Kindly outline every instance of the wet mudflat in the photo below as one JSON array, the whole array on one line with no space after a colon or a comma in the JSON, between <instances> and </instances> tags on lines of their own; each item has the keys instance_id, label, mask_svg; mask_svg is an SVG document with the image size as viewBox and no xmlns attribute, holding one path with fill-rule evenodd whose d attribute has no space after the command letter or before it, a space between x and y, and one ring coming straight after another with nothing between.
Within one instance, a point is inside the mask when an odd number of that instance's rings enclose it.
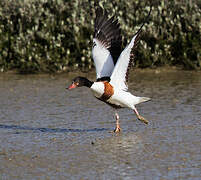
<instances>
[{"instance_id":1,"label":"wet mudflat","mask_svg":"<svg viewBox=\"0 0 201 180\"><path fill-rule=\"evenodd\" d=\"M103 103L96 100L92 95L89 89L85 88L80 88L69 91L65 89L66 85L71 82L71 78L79 74L74 73L58 75L30 75L0 74L0 180L21 179L73 179L77 180L94 179L134 179L141 180L158 179L162 180L183 179L197 180L201 178L201 145L200 141L201 137L201 72L179 71L155 71L135 71L130 74L129 90L136 95L151 97L152 101L137 106L139 112L150 121L149 125L146 125L137 120L133 112L128 109L123 109L119 110L122 133L117 135L110 133L115 127L115 122L112 109ZM93 73L83 74L90 78L94 77Z\"/></svg>"}]
</instances>

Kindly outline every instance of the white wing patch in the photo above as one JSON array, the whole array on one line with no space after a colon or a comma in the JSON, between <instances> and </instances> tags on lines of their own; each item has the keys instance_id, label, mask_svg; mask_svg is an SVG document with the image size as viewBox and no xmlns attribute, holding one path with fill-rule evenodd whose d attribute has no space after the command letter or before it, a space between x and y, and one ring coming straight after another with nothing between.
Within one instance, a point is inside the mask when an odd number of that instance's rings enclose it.
<instances>
[{"instance_id":1,"label":"white wing patch","mask_svg":"<svg viewBox=\"0 0 201 180\"><path fill-rule=\"evenodd\" d=\"M126 84L126 75L130 59L130 54L135 42L135 40L138 34L136 34L132 39L130 43L128 45L122 52L120 55L112 73L111 77L111 81L110 82L115 88L120 89L126 91L128 90L128 88Z\"/></svg>"},{"instance_id":2,"label":"white wing patch","mask_svg":"<svg viewBox=\"0 0 201 180\"><path fill-rule=\"evenodd\" d=\"M95 65L96 69L97 79L105 76L109 76L110 77L114 68L114 65L112 57L109 51L102 45L100 41L99 41L95 38L94 37L93 42L94 45L92 51L92 55Z\"/></svg>"}]
</instances>

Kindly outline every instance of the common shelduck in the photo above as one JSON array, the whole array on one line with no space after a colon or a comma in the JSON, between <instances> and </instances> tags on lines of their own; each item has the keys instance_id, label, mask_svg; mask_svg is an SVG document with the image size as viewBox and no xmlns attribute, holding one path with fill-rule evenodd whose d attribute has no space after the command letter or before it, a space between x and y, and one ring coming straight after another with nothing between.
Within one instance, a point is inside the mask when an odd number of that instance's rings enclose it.
<instances>
[{"instance_id":1,"label":"common shelduck","mask_svg":"<svg viewBox=\"0 0 201 180\"><path fill-rule=\"evenodd\" d=\"M67 89L72 89L78 87L85 86L91 89L92 92L96 98L110 105L116 109L121 108L128 108L132 109L135 113L138 119L147 124L149 122L139 114L135 106L137 104L151 100L147 97L138 97L131 94L128 90L127 82L128 80L128 73L130 66L134 59L134 49L135 49L144 23L123 51L121 51L122 38L121 33L120 26L117 19L115 20L114 16L108 19L108 15L106 11L99 7L96 11L95 25L95 29L93 41L92 56L95 64L97 80L93 82L84 77L77 77L72 80L72 84ZM119 115L115 112L116 123L116 127L114 132L120 132ZM151 9L148 15L150 15Z\"/></svg>"}]
</instances>

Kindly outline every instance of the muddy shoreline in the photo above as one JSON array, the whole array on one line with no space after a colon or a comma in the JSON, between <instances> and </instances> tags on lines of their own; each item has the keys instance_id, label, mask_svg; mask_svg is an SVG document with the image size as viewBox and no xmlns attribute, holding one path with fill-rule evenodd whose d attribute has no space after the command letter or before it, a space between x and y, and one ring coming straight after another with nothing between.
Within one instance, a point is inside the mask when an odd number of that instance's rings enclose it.
<instances>
[{"instance_id":1,"label":"muddy shoreline","mask_svg":"<svg viewBox=\"0 0 201 180\"><path fill-rule=\"evenodd\" d=\"M23 75L8 72L0 74L0 179L4 180L17 179L113 179L190 179L196 180L201 178L200 173L201 169L200 164L201 144L200 146L201 132L200 118L201 116L201 71L184 71L176 69L165 70L161 69L143 70L133 69L130 74L129 83L129 90L136 95L151 97L152 101L142 104L137 107L141 114L149 120L150 124L147 126L137 120L133 112L127 109L123 109L119 111L122 133L118 135L108 133L114 129L115 123L112 109L103 103L96 100L87 88L80 88L73 91L68 91L64 88L70 83L72 78L77 75L83 75L93 80L95 77L95 72L85 73L70 72L72 73Z\"/></svg>"}]
</instances>

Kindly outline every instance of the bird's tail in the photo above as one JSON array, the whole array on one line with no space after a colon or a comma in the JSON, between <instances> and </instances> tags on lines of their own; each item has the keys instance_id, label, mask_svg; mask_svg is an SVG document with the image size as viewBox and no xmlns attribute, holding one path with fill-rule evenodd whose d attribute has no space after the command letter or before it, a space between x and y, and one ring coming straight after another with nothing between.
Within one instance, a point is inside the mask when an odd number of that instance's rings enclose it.
<instances>
[{"instance_id":1,"label":"bird's tail","mask_svg":"<svg viewBox=\"0 0 201 180\"><path fill-rule=\"evenodd\" d=\"M138 104L144 102L150 101L151 99L152 98L144 97L139 97L139 101Z\"/></svg>"}]
</instances>

